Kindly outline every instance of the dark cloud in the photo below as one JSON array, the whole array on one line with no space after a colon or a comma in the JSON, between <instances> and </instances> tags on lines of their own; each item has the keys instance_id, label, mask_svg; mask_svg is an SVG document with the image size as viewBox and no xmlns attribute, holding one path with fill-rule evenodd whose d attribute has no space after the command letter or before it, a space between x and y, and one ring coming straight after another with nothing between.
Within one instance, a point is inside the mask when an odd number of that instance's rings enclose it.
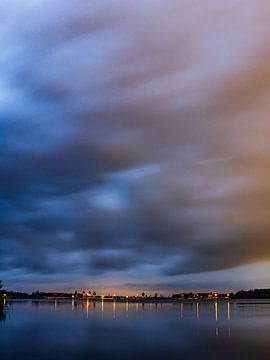
<instances>
[{"instance_id":1,"label":"dark cloud","mask_svg":"<svg viewBox=\"0 0 270 360\"><path fill-rule=\"evenodd\" d=\"M266 1L248 4L243 0L218 4L212 0L207 0L203 7L195 0L145 1L100 1L96 4L80 1L63 0L58 4L48 0L38 2L29 0L22 6L21 2L1 2L0 9L2 28L0 35L0 113L1 149L0 168L1 274L10 286L17 285L16 278L29 283L56 281L66 283L72 273L72 281L94 279L102 283L106 276L114 276L110 283L133 288L140 282L149 288L177 288L177 283L196 285L198 276L203 281L203 273L218 272L204 286L218 283L219 272L263 262L270 259L269 192L269 91L268 40L270 7ZM219 284L229 283L230 276L226 275ZM239 272L239 282L246 276Z\"/></svg>"}]
</instances>

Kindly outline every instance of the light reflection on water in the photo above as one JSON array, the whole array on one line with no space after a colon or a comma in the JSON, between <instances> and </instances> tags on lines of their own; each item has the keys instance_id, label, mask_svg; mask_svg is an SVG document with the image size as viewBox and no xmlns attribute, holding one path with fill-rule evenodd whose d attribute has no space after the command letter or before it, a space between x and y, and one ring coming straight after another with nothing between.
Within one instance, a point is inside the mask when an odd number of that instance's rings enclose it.
<instances>
[{"instance_id":1,"label":"light reflection on water","mask_svg":"<svg viewBox=\"0 0 270 360\"><path fill-rule=\"evenodd\" d=\"M270 302L264 301L216 301L160 303L106 302L79 301L53 300L49 301L15 301L7 304L1 311L3 315L0 320L0 358L25 359L58 359L62 357L66 359L82 358L105 359L111 359L115 357L119 359L178 359L182 357L216 359L269 359L270 345Z\"/></svg>"}]
</instances>

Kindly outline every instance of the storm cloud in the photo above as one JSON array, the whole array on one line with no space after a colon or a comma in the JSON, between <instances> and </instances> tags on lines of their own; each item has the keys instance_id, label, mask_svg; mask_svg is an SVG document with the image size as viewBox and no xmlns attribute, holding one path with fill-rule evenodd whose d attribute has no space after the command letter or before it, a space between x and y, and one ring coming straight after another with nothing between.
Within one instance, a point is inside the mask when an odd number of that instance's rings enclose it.
<instances>
[{"instance_id":1,"label":"storm cloud","mask_svg":"<svg viewBox=\"0 0 270 360\"><path fill-rule=\"evenodd\" d=\"M0 122L1 146L0 169L0 275L9 287L36 286L37 282L58 283L103 286L137 288L140 283L149 288L170 289L200 283L206 288L212 285L230 288L230 276L239 273L239 286L247 279L241 269L246 268L252 270L270 261L270 121L270 50L270 6L268 1L252 2L229 0L225 2L189 0L99 1L45 0L9 1L2 0L0 6Z\"/></svg>"}]
</instances>

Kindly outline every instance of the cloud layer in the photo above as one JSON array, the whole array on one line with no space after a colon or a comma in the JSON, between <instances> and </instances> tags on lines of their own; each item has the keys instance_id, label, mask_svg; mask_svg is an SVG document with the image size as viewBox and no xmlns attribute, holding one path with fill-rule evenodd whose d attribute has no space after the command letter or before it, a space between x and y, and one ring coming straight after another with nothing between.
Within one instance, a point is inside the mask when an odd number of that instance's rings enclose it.
<instances>
[{"instance_id":1,"label":"cloud layer","mask_svg":"<svg viewBox=\"0 0 270 360\"><path fill-rule=\"evenodd\" d=\"M224 3L206 0L203 5L197 0L143 1L100 1L96 3L80 0L42 1L4 1L0 5L1 22L0 41L0 128L1 132L0 185L1 244L0 271L10 287L40 282L95 283L101 287L105 280L113 286L120 284L132 288L140 283L177 287L199 278L217 284L222 270L227 276L220 283L229 285L230 269L270 260L270 188L270 124L268 120L270 103L269 30L270 5L268 1L252 2L229 0ZM239 282L245 278L239 271Z\"/></svg>"}]
</instances>

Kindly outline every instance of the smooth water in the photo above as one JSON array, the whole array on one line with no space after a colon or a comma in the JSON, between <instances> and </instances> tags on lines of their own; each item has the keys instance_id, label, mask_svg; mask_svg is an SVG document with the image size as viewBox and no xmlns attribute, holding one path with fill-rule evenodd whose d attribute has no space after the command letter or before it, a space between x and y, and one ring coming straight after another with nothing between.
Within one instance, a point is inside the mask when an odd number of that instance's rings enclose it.
<instances>
[{"instance_id":1,"label":"smooth water","mask_svg":"<svg viewBox=\"0 0 270 360\"><path fill-rule=\"evenodd\" d=\"M0 322L0 359L26 360L61 359L120 359L179 359L185 358L194 359L270 359L270 302L256 301L249 302L239 301L160 303L122 303L67 301L15 301L5 307L5 311L1 311Z\"/></svg>"}]
</instances>

